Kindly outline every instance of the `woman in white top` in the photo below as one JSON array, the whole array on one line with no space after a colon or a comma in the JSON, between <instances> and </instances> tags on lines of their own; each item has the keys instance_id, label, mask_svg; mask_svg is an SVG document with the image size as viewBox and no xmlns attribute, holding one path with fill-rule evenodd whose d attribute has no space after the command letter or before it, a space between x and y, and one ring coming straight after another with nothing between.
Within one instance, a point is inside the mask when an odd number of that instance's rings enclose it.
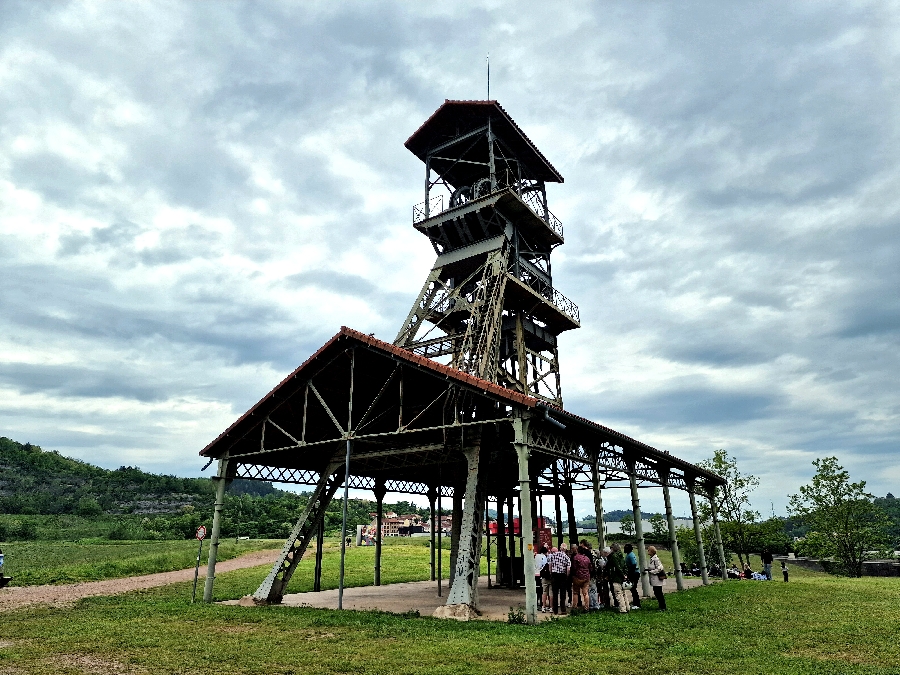
<instances>
[{"instance_id":1,"label":"woman in white top","mask_svg":"<svg viewBox=\"0 0 900 675\"><path fill-rule=\"evenodd\" d=\"M666 604L663 589L665 582L665 578L660 578L660 574L664 572L664 568L657 554L657 549L653 546L649 546L647 552L650 557L649 566L647 570L652 588L659 605L659 610L666 611Z\"/></svg>"},{"instance_id":2,"label":"woman in white top","mask_svg":"<svg viewBox=\"0 0 900 675\"><path fill-rule=\"evenodd\" d=\"M551 576L549 567L548 548L545 543L541 548L534 556L535 581L538 598L541 602L540 612L548 612L552 611L550 606L551 594Z\"/></svg>"}]
</instances>

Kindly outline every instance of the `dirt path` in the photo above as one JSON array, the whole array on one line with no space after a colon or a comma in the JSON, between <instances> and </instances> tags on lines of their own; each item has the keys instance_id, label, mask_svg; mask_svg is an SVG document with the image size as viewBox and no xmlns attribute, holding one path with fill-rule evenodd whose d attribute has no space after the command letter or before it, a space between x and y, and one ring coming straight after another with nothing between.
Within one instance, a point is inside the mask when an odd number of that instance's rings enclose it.
<instances>
[{"instance_id":1,"label":"dirt path","mask_svg":"<svg viewBox=\"0 0 900 675\"><path fill-rule=\"evenodd\" d=\"M3 588L0 592L0 612L8 611L32 604L45 604L55 606L67 606L84 597L113 595L131 591L161 586L193 579L194 568L116 579L60 585L50 585ZM223 572L273 563L280 551L274 550L252 552L233 559L217 562L217 572ZM203 563L200 570L200 578L205 578L207 567ZM198 594L203 591L200 587Z\"/></svg>"}]
</instances>

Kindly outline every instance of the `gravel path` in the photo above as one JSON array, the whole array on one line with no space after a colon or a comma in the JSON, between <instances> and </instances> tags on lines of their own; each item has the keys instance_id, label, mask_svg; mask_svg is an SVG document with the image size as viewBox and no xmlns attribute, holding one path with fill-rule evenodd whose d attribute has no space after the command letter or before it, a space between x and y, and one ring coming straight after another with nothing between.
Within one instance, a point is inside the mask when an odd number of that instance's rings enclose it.
<instances>
[{"instance_id":1,"label":"gravel path","mask_svg":"<svg viewBox=\"0 0 900 675\"><path fill-rule=\"evenodd\" d=\"M0 590L0 612L9 611L33 604L44 604L54 606L68 606L85 597L112 595L166 585L178 582L193 580L194 568L181 570L116 579L60 585L52 585L17 587L8 587ZM217 572L222 572L274 563L279 550L266 550L250 553L233 559L217 562ZM201 563L200 578L206 578L206 565ZM203 591L200 587L197 594Z\"/></svg>"}]
</instances>

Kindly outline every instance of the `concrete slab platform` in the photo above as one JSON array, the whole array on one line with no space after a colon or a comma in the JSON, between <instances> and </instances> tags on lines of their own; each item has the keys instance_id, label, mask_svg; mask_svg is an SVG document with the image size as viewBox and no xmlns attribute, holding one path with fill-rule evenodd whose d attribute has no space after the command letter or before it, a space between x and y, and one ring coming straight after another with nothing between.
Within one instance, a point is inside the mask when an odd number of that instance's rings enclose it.
<instances>
[{"instance_id":1,"label":"concrete slab platform","mask_svg":"<svg viewBox=\"0 0 900 675\"><path fill-rule=\"evenodd\" d=\"M417 611L423 616L431 616L435 609L445 603L449 588L445 579L442 589L442 596L437 595L437 582L427 581L391 584L378 587L373 586L344 589L343 608L353 610L377 610L398 613ZM494 587L489 589L487 577L480 577L479 582L479 604L481 612L480 620L507 621L510 608L525 608L525 589L512 590ZM338 590L289 594L283 598L282 605L290 607L311 607L329 609L337 609ZM700 578L685 578L684 582L685 590L702 585ZM675 591L675 581L671 578L664 589L667 594ZM553 618L553 614L539 613L538 620L543 621ZM222 604L239 604L235 599Z\"/></svg>"}]
</instances>

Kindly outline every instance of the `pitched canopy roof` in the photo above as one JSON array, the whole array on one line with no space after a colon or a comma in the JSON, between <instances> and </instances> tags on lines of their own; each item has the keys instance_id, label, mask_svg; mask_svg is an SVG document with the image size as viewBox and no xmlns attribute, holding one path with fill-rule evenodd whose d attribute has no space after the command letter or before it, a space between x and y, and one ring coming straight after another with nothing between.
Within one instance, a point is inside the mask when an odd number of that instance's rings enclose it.
<instances>
[{"instance_id":1,"label":"pitched canopy roof","mask_svg":"<svg viewBox=\"0 0 900 675\"><path fill-rule=\"evenodd\" d=\"M451 139L484 126L490 116L493 133L531 170L534 178L548 182L564 183L562 176L496 100L475 101L471 100L448 100L436 110L406 142L405 146L424 162L430 150Z\"/></svg>"}]
</instances>

